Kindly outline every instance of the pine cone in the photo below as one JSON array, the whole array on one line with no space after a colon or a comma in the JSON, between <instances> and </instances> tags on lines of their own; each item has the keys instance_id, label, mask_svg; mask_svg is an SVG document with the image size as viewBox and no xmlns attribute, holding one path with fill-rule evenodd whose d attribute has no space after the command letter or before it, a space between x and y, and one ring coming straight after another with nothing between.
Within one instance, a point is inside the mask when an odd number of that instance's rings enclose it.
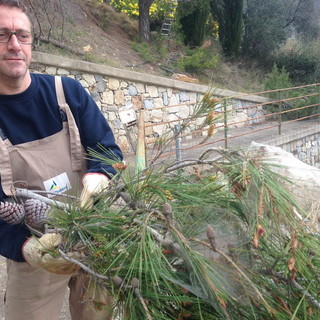
<instances>
[{"instance_id":1,"label":"pine cone","mask_svg":"<svg viewBox=\"0 0 320 320\"><path fill-rule=\"evenodd\" d=\"M210 225L208 225L207 228L207 238L208 238L211 245L213 251L214 250L215 252L216 248L216 242L215 238L216 240L215 232L212 226Z\"/></svg>"},{"instance_id":2,"label":"pine cone","mask_svg":"<svg viewBox=\"0 0 320 320\"><path fill-rule=\"evenodd\" d=\"M172 209L171 205L167 202L166 201L163 205L163 212L166 217L170 219L171 217L172 219Z\"/></svg>"},{"instance_id":3,"label":"pine cone","mask_svg":"<svg viewBox=\"0 0 320 320\"><path fill-rule=\"evenodd\" d=\"M34 199L27 199L24 204L25 214L25 223L31 227L37 229L43 229L44 225L44 224L48 222L48 214L51 209L51 207L44 202Z\"/></svg>"},{"instance_id":4,"label":"pine cone","mask_svg":"<svg viewBox=\"0 0 320 320\"><path fill-rule=\"evenodd\" d=\"M18 224L23 221L23 220L25 216L25 211L23 205L15 203L7 202L0 202L0 218L6 222L10 224Z\"/></svg>"}]
</instances>

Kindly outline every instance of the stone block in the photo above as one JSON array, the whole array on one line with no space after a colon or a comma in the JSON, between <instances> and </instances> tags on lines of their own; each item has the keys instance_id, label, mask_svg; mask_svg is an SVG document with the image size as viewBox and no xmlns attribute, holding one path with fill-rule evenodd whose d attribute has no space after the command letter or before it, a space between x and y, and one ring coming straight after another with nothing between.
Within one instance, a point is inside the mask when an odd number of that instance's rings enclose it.
<instances>
[{"instance_id":1,"label":"stone block","mask_svg":"<svg viewBox=\"0 0 320 320\"><path fill-rule=\"evenodd\" d=\"M83 80L84 80L88 83L89 87L91 87L95 86L96 82L96 80L94 76L95 75L87 74L83 74Z\"/></svg>"},{"instance_id":2,"label":"stone block","mask_svg":"<svg viewBox=\"0 0 320 320\"><path fill-rule=\"evenodd\" d=\"M109 105L113 105L114 103L114 93L111 91L106 91L102 93L101 96L102 103L108 104Z\"/></svg>"},{"instance_id":3,"label":"stone block","mask_svg":"<svg viewBox=\"0 0 320 320\"><path fill-rule=\"evenodd\" d=\"M122 90L117 90L114 95L114 101L116 105L124 105L125 103L124 95Z\"/></svg>"},{"instance_id":4,"label":"stone block","mask_svg":"<svg viewBox=\"0 0 320 320\"><path fill-rule=\"evenodd\" d=\"M70 74L71 73L67 70L62 68L58 68L57 71L57 75L64 76L66 76Z\"/></svg>"},{"instance_id":5,"label":"stone block","mask_svg":"<svg viewBox=\"0 0 320 320\"><path fill-rule=\"evenodd\" d=\"M120 83L118 79L113 78L109 78L108 84L108 88L111 90L118 90L120 85Z\"/></svg>"},{"instance_id":6,"label":"stone block","mask_svg":"<svg viewBox=\"0 0 320 320\"><path fill-rule=\"evenodd\" d=\"M53 67L50 67L46 68L46 73L50 75L56 75L57 73L57 68Z\"/></svg>"},{"instance_id":7,"label":"stone block","mask_svg":"<svg viewBox=\"0 0 320 320\"><path fill-rule=\"evenodd\" d=\"M146 88L146 92L148 92L150 97L154 98L159 97L159 95L158 90L156 86L151 86L147 85Z\"/></svg>"}]
</instances>

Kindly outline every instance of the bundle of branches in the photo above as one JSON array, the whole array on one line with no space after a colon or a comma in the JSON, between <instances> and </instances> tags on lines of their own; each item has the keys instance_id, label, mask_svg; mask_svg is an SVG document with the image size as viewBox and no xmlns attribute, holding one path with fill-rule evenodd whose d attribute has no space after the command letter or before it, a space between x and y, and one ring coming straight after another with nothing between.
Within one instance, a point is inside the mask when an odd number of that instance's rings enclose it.
<instances>
[{"instance_id":1,"label":"bundle of branches","mask_svg":"<svg viewBox=\"0 0 320 320\"><path fill-rule=\"evenodd\" d=\"M115 318L126 320L161 320L176 319L202 320L235 319L320 319L320 303L318 299L320 280L318 276L320 270L318 233L308 221L310 214L302 210L293 195L288 191L289 179L274 169L275 165L258 157L253 157L246 151L236 150L209 149L198 158L170 163L153 162L150 166L140 171L104 157L95 152L89 156L112 165L119 171L110 188L98 197L93 209L81 209L76 205L63 208L58 206L51 211L47 223L62 234L64 241L56 253L80 266L91 275L98 289L107 290L113 294ZM85 250L86 259L82 260L71 259L66 253L77 249ZM220 153L221 158L209 160L210 151ZM97 307L103 308L101 301L94 301Z\"/></svg>"},{"instance_id":2,"label":"bundle of branches","mask_svg":"<svg viewBox=\"0 0 320 320\"><path fill-rule=\"evenodd\" d=\"M66 259L71 259L66 254L78 247L85 248L86 258L82 260L71 260L79 265L92 276L98 288L111 292L115 299L115 313L123 319L318 319L320 303L317 299L320 283L317 275L319 271L319 245L318 234L303 221L309 216L300 209L294 198L284 187L282 181L289 182L287 178L275 172L270 164L256 158L251 158L246 152L219 150L222 156L221 160L197 160L160 166L152 166L138 173L128 167L123 171L123 165L115 163L114 167L119 168L119 176L108 191L101 194L92 210L85 210L74 207L70 210L54 208L47 222L62 234L64 241L58 252ZM193 167L200 161L205 167ZM103 307L99 301L94 301L97 307ZM101 157L100 161L111 161Z\"/></svg>"}]
</instances>

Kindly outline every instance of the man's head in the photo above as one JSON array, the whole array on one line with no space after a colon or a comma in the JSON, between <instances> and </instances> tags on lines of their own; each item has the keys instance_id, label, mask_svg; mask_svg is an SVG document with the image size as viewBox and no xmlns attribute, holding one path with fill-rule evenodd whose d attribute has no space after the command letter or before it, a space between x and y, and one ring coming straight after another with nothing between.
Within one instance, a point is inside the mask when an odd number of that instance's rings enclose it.
<instances>
[{"instance_id":1,"label":"man's head","mask_svg":"<svg viewBox=\"0 0 320 320\"><path fill-rule=\"evenodd\" d=\"M26 7L18 0L0 0L0 42L2 34L3 39L0 43L0 93L4 94L9 93L2 89L9 85L9 86L17 88L15 93L24 91L29 86L30 82L29 66L31 62L32 51L32 47L31 43L32 39L31 33L32 29L31 22L26 12ZM30 39L27 41L23 41L23 31L26 35L30 34Z\"/></svg>"}]
</instances>

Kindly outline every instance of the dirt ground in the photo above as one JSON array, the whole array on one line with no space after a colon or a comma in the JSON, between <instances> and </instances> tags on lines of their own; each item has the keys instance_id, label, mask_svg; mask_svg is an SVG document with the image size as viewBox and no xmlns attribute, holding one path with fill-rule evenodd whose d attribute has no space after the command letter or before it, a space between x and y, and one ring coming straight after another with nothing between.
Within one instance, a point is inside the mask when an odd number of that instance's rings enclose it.
<instances>
[{"instance_id":1,"label":"dirt ground","mask_svg":"<svg viewBox=\"0 0 320 320\"><path fill-rule=\"evenodd\" d=\"M105 13L101 6L100 9L90 5L90 1L77 0L59 1L32 0L33 5L30 9L30 15L33 23L35 35L40 37L41 41L35 40L35 45L34 50L56 54L78 59L82 59L93 62L105 64L124 69L152 74L162 74L165 72L155 64L151 63L143 58L138 51L133 49L134 38L138 38L138 21L126 19L119 13L117 13L110 5ZM29 7L30 0L23 0Z\"/></svg>"}]
</instances>

